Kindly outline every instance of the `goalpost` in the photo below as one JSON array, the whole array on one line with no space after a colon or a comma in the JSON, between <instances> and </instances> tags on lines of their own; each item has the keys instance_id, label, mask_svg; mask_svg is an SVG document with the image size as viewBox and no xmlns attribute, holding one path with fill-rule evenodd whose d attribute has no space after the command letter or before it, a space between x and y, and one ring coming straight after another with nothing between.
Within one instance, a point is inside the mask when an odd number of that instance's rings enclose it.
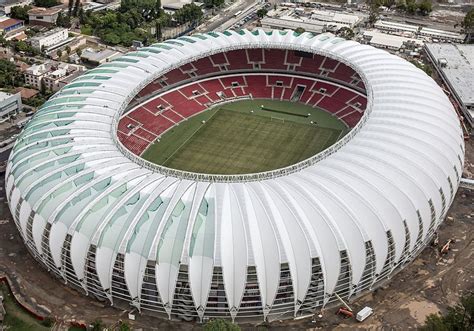
<instances>
[{"instance_id":1,"label":"goalpost","mask_svg":"<svg viewBox=\"0 0 474 331\"><path fill-rule=\"evenodd\" d=\"M283 118L271 116L271 118L270 116L271 121L278 121L284 123L285 121L285 119Z\"/></svg>"}]
</instances>

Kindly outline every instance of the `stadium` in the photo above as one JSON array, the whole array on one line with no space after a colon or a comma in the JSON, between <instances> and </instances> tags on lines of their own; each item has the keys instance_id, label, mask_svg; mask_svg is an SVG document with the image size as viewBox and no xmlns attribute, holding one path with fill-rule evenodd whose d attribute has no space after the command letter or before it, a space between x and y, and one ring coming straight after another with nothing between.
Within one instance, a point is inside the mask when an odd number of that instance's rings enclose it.
<instances>
[{"instance_id":1,"label":"stadium","mask_svg":"<svg viewBox=\"0 0 474 331\"><path fill-rule=\"evenodd\" d=\"M455 196L463 167L464 145L460 123L448 99L435 82L412 64L378 49L327 34L317 35L287 31L242 30L192 35L144 47L91 70L63 88L41 107L16 141L6 169L6 195L15 223L31 254L54 275L76 289L111 305L177 320L198 321L221 317L238 322L284 319L310 315L340 299L351 300L378 287L414 259L429 242L443 220Z\"/></svg>"}]
</instances>

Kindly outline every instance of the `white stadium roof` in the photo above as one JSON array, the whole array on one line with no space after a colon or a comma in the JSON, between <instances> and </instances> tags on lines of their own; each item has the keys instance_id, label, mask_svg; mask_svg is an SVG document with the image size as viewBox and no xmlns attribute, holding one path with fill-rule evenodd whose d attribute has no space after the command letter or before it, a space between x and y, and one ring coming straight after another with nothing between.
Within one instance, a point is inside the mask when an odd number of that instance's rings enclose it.
<instances>
[{"instance_id":1,"label":"white stadium roof","mask_svg":"<svg viewBox=\"0 0 474 331\"><path fill-rule=\"evenodd\" d=\"M255 266L264 314L271 314L279 286L281 264L288 264L292 280L295 314L307 295L312 279L312 258L319 258L324 283L325 303L330 299L341 276L341 251L346 251L351 271L350 282L355 286L361 283L367 263L367 241L372 244L376 276L382 272L390 254L394 254L394 265L414 255L419 249L417 238L427 239L442 221L456 191L463 165L464 147L459 121L448 99L434 81L410 63L373 47L323 34L315 36L309 33L245 31L213 33L185 37L144 48L122 56L122 61L112 62L91 70L55 94L37 113L19 137L12 151L7 168L7 192L10 208L25 240L38 259L64 277L68 267L87 291L86 264L90 247L95 247L95 263L100 288L111 297L112 274L117 254L124 255L124 278L131 297L140 300L145 271L151 260L155 262L157 288L165 311L171 315L180 265L187 265L192 298L199 315L205 314L215 267L221 267L228 307L233 318L238 313L247 280L248 266ZM326 55L348 64L358 72L366 84L368 104L365 116L343 141L301 166L265 176L197 176L152 165L125 150L116 137L117 120L135 94L166 71L203 56L232 49L257 47L296 49ZM72 266L65 266L64 248L69 249ZM388 230L394 242L386 239Z\"/></svg>"}]
</instances>

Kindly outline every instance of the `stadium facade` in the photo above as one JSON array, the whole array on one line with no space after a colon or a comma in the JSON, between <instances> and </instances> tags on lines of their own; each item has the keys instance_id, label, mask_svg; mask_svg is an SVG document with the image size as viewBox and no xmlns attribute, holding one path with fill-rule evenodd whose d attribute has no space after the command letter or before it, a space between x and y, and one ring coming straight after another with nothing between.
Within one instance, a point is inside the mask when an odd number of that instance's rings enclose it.
<instances>
[{"instance_id":1,"label":"stadium facade","mask_svg":"<svg viewBox=\"0 0 474 331\"><path fill-rule=\"evenodd\" d=\"M345 299L351 299L376 287L402 268L422 250L442 222L455 196L463 167L464 145L459 121L448 99L433 80L405 60L369 46L327 35L297 34L290 31L242 31L193 35L146 47L89 71L62 89L43 105L19 137L11 153L6 172L7 199L17 227L32 255L52 273L79 290L120 307L134 307L145 313L186 320L220 317L238 321L289 318L308 314L336 300L336 294ZM364 110L353 107L362 114L348 134L328 149L295 165L264 173L233 176L197 174L165 168L143 160L117 134L121 117L142 91L173 70L185 67L201 58L243 50L248 55L252 49L281 51L285 58L282 66L264 56L250 69L234 69L227 55L222 66L214 65L215 70L201 75L199 70L159 89L168 90L197 79L239 72L295 75L304 61L289 63L289 54L336 63L333 69L322 69L324 64L300 71L299 75L338 84L366 96ZM340 63L349 69L351 80L333 76ZM311 91L312 97L319 93L330 98L326 89Z\"/></svg>"}]
</instances>

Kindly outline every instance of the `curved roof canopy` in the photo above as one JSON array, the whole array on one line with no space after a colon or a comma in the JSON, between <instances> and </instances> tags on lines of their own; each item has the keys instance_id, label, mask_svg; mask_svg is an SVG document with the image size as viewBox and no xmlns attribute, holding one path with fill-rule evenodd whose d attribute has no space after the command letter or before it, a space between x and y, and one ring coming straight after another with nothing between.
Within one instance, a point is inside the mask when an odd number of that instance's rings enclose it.
<instances>
[{"instance_id":1,"label":"curved roof canopy","mask_svg":"<svg viewBox=\"0 0 474 331\"><path fill-rule=\"evenodd\" d=\"M413 251L417 238L426 238L429 229L440 223L456 191L462 166L464 150L461 128L452 106L440 87L423 72L404 60L380 50L326 34L315 36L308 33L249 31L238 32L211 33L184 37L143 48L89 71L54 95L37 113L19 137L11 153L7 169L7 190L10 206L24 235L40 254L48 247L55 267L62 267L62 247L69 234L73 271L79 280L84 278L86 258L91 245L95 246L97 274L103 290L111 287L111 271L118 253L123 254L126 284L132 297L139 297L146 265L155 260L159 295L166 308L171 309L180 264L188 265L190 287L195 307L206 307L214 267L221 267L229 309L239 309L247 278L247 266L256 266L262 306L271 307L278 289L281 264L289 264L296 306L305 299L311 280L312 258L319 258L326 294L333 293L340 274L340 251L346 251L351 267L353 285L359 284L366 266L366 242L370 242L374 252L376 273L381 273L390 253L400 262L406 244ZM127 154L116 138L117 120L135 94L164 72L197 58L228 49L253 47L298 49L321 54L343 61L356 70L364 80L368 95L367 114L346 140L309 165L263 179L249 178L222 181L160 172L135 156ZM393 239L393 249L389 251L388 231Z\"/></svg>"}]
</instances>

